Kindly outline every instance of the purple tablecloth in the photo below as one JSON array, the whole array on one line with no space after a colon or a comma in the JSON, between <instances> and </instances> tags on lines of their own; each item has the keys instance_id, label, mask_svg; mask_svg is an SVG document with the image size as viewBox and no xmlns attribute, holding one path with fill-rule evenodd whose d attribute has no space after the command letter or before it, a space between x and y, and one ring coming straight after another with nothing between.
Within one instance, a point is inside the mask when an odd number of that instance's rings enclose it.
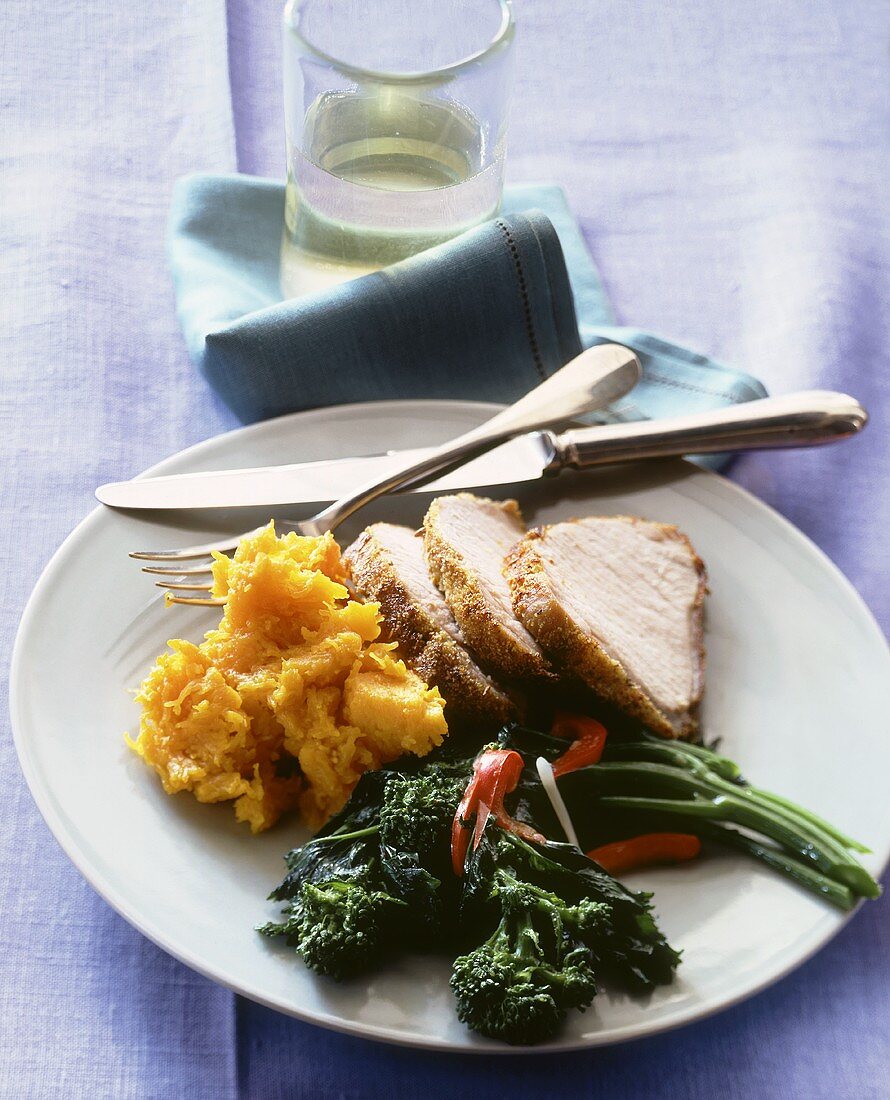
<instances>
[{"instance_id":1,"label":"purple tablecloth","mask_svg":"<svg viewBox=\"0 0 890 1100\"><path fill-rule=\"evenodd\" d=\"M786 514L846 571L886 627L890 624L888 448L890 287L888 9L883 0L618 2L517 0L520 57L509 160L512 180L554 180L565 187L623 321L666 334L759 375L775 393L807 384L851 390L870 408L874 422L864 437L839 449L744 458L731 475ZM190 169L280 174L282 166L277 0L162 0L138 6L103 0L45 6L10 0L0 10L0 264L4 323L0 328L0 548L0 640L8 653L28 591L61 538L89 511L97 482L130 475L173 451L233 425L191 368L176 324L162 241L172 181ZM315 1029L247 1003L189 971L141 937L99 899L62 855L33 806L15 761L4 707L0 756L7 785L0 809L0 1097L225 1097L508 1096L865 1098L890 1095L888 901L868 906L815 960L755 999L690 1029L622 1047L556 1058L470 1060L380 1047Z\"/></svg>"}]
</instances>

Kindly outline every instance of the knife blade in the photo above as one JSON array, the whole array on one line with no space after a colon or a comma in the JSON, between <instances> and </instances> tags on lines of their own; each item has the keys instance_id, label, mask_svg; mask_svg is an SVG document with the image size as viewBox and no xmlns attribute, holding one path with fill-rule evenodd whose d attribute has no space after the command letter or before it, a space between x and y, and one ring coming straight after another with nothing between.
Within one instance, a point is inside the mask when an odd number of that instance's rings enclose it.
<instances>
[{"instance_id":1,"label":"knife blade","mask_svg":"<svg viewBox=\"0 0 890 1100\"><path fill-rule=\"evenodd\" d=\"M365 482L401 467L410 458L421 458L431 447L381 455L253 468L139 478L100 486L95 493L100 502L117 508L167 510L254 507L306 503L322 504L337 500ZM405 491L422 492L439 492L523 482L540 478L552 457L552 447L545 432L533 432L515 438L430 483Z\"/></svg>"},{"instance_id":2,"label":"knife blade","mask_svg":"<svg viewBox=\"0 0 890 1100\"><path fill-rule=\"evenodd\" d=\"M584 470L605 464L693 454L809 446L834 442L856 434L869 422L866 410L851 396L829 391L804 391L658 420L618 423L568 430L558 435L545 429L516 437L416 491L436 492L525 482L569 468ZM404 453L294 465L140 479L101 487L96 493L103 502L123 508L186 508L227 507L309 502L323 503L352 490L357 476L388 463L404 464ZM281 488L267 489L270 479L281 478Z\"/></svg>"}]
</instances>

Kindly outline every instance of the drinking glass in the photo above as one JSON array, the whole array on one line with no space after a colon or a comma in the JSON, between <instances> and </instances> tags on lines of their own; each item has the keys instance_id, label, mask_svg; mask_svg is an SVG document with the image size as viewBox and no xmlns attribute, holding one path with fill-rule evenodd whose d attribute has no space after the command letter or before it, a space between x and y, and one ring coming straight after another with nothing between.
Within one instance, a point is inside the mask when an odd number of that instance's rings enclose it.
<instances>
[{"instance_id":1,"label":"drinking glass","mask_svg":"<svg viewBox=\"0 0 890 1100\"><path fill-rule=\"evenodd\" d=\"M298 296L371 272L453 237L497 213L502 194L507 116L511 88L514 27L510 0L289 0L284 11L284 76L287 162L286 209L281 261L281 288L286 297Z\"/></svg>"}]
</instances>

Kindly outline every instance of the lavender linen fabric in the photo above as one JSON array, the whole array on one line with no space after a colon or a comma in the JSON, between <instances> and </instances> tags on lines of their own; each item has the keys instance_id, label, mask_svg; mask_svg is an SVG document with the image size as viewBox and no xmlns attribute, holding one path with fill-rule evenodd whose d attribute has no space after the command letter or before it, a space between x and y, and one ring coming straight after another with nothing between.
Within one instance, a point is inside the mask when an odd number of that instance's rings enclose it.
<instances>
[{"instance_id":1,"label":"lavender linen fabric","mask_svg":"<svg viewBox=\"0 0 890 1100\"><path fill-rule=\"evenodd\" d=\"M513 181L552 179L564 186L621 320L665 334L762 378L773 393L808 384L849 389L869 406L874 421L864 437L839 449L745 457L731 474L802 527L845 570L887 628L890 624L888 467L890 246L888 223L888 11L884 0L752 0L748 3L516 0L521 33L509 164ZM0 257L3 321L0 331L0 561L0 639L8 653L28 591L61 538L89 511L97 482L128 476L167 454L234 423L187 362L164 261L163 237L173 180L188 171L281 173L277 0L158 0L149 6L91 0L39 9L23 0L8 0L0 9ZM279 1097L452 1096L858 1098L887 1096L890 1065L890 902L869 905L819 957L753 1000L690 1029L623 1047L572 1056L473 1060L379 1047L315 1029L240 1000L163 955L99 900L64 857L40 820L16 767L4 705L0 743L5 789L0 808L0 1097Z\"/></svg>"}]
</instances>

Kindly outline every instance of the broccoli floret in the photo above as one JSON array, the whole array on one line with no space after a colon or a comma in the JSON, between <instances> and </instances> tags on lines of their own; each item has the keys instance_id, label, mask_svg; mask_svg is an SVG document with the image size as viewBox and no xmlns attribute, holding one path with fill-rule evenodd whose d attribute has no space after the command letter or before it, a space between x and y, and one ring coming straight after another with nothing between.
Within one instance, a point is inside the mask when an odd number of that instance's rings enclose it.
<instances>
[{"instance_id":1,"label":"broccoli floret","mask_svg":"<svg viewBox=\"0 0 890 1100\"><path fill-rule=\"evenodd\" d=\"M502 956L486 945L469 954L456 958L450 983L455 994L458 1018L471 1029L489 1037L517 1045L530 1045L547 1040L556 1032L565 1015L547 987L539 983L533 974L519 970L511 956Z\"/></svg>"},{"instance_id":2,"label":"broccoli floret","mask_svg":"<svg viewBox=\"0 0 890 1100\"><path fill-rule=\"evenodd\" d=\"M501 830L492 839L485 838L468 870L466 889L479 904L496 867L510 870L516 876L566 899L566 904L579 905L585 899L604 907L608 918L583 933L583 940L593 953L597 974L629 992L645 992L657 985L670 982L681 957L666 941L654 918L648 894L630 892L572 845L549 842L544 845L532 844Z\"/></svg>"},{"instance_id":3,"label":"broccoli floret","mask_svg":"<svg viewBox=\"0 0 890 1100\"><path fill-rule=\"evenodd\" d=\"M309 872L300 882L295 882L293 870L283 885L287 887L283 922L263 925L257 930L268 936L285 936L289 945L294 946L310 969L338 980L372 968L382 962L391 946L396 942L407 905L388 891L375 850L377 829L366 831L358 844L349 836L342 838L344 845L352 844L348 860L343 858L341 845L331 839L325 844L314 842L329 859L322 859L318 850L302 862L299 869ZM356 849L363 853L359 859L355 858Z\"/></svg>"},{"instance_id":4,"label":"broccoli floret","mask_svg":"<svg viewBox=\"0 0 890 1100\"><path fill-rule=\"evenodd\" d=\"M380 815L381 842L391 847L416 854L420 863L435 872L445 868L448 863L448 839L453 819L465 782L437 771L426 774L393 777L387 785Z\"/></svg>"},{"instance_id":5,"label":"broccoli floret","mask_svg":"<svg viewBox=\"0 0 890 1100\"><path fill-rule=\"evenodd\" d=\"M412 916L403 928L407 946L425 950L447 950L456 934L454 915L457 910L460 885L450 868L450 830L463 786L462 781L433 767L429 771L392 777L387 786L380 814L380 856L389 891L408 902Z\"/></svg>"},{"instance_id":6,"label":"broccoli floret","mask_svg":"<svg viewBox=\"0 0 890 1100\"><path fill-rule=\"evenodd\" d=\"M301 957L310 969L338 980L364 971L378 963L384 951L394 912L406 904L379 890L370 890L360 883L353 881L329 881L321 884L303 883L296 931Z\"/></svg>"},{"instance_id":7,"label":"broccoli floret","mask_svg":"<svg viewBox=\"0 0 890 1100\"><path fill-rule=\"evenodd\" d=\"M557 895L520 880L504 868L497 868L491 881L491 896L500 907L500 919L494 933L485 943L454 961L451 984L456 997L458 1017L474 1031L516 1045L543 1042L554 1034L570 1009L586 1009L597 992L592 954L581 940L600 926L606 914L606 907L586 900L571 906Z\"/></svg>"},{"instance_id":8,"label":"broccoli floret","mask_svg":"<svg viewBox=\"0 0 890 1100\"><path fill-rule=\"evenodd\" d=\"M449 872L449 831L461 789L460 781L435 769L409 774L378 772L373 780L364 779L340 815L318 836L287 855L288 875L271 896L285 902L283 922L267 924L258 930L269 936L284 935L312 970L338 979L369 969L384 961L392 948L446 946L448 913L456 911L457 884ZM447 888L442 890L442 878L447 874Z\"/></svg>"},{"instance_id":9,"label":"broccoli floret","mask_svg":"<svg viewBox=\"0 0 890 1100\"><path fill-rule=\"evenodd\" d=\"M380 856L379 825L364 823L376 820L377 806L360 805L358 810L342 816L335 831L318 836L287 855L288 875L270 897L284 902L284 920L267 924L257 930L268 936L284 936L310 969L338 980L380 965L398 939L406 904L390 892ZM363 828L345 831L355 824L366 824Z\"/></svg>"}]
</instances>

